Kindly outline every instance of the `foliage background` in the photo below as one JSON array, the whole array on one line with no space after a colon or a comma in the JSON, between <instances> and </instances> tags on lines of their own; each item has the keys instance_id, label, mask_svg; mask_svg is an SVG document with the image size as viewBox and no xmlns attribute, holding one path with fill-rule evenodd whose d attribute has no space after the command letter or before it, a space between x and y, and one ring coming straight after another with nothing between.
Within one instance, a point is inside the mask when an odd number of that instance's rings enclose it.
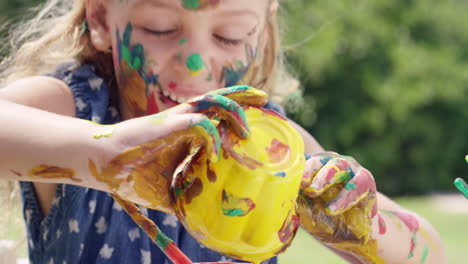
<instances>
[{"instance_id":1,"label":"foliage background","mask_svg":"<svg viewBox=\"0 0 468 264\"><path fill-rule=\"evenodd\" d=\"M282 6L280 13L283 17L285 34L284 43L291 68L302 82L305 97L291 96L287 107L291 116L312 133L325 148L354 157L374 174L379 190L389 195L423 194L437 191L452 191L454 178L467 175L468 168L463 160L468 151L468 142L465 135L468 130L468 24L464 18L468 5L468 0L381 0L377 1L365 0L280 0ZM35 0L0 0L0 22L24 18L25 9L45 1ZM0 34L5 37L6 28ZM301 107L299 101L305 102Z\"/></svg>"},{"instance_id":2,"label":"foliage background","mask_svg":"<svg viewBox=\"0 0 468 264\"><path fill-rule=\"evenodd\" d=\"M342 0L338 1L316 0L291 0L285 2L283 13L287 19L285 46L292 45L288 53L292 68L296 71L304 89L304 107L293 116L327 149L352 156L371 171L376 179L379 190L389 195L423 194L438 191L452 191L454 178L468 175L468 168L464 161L468 148L467 133L468 127L468 25L462 14L468 7L468 2L461 0L438 1L434 0Z\"/></svg>"}]
</instances>

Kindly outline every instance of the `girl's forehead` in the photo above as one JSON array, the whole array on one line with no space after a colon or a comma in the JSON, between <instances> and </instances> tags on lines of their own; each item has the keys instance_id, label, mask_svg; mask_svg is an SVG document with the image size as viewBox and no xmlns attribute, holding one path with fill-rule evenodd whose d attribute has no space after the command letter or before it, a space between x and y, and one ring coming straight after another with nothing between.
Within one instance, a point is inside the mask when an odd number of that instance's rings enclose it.
<instances>
[{"instance_id":1,"label":"girl's forehead","mask_svg":"<svg viewBox=\"0 0 468 264\"><path fill-rule=\"evenodd\" d=\"M236 9L248 7L250 8L254 8L258 7L262 8L267 6L268 0L203 0L114 0L118 3L127 3L133 6L140 6L145 5L157 7L176 8L181 8L186 10L190 10L197 11L209 9Z\"/></svg>"}]
</instances>

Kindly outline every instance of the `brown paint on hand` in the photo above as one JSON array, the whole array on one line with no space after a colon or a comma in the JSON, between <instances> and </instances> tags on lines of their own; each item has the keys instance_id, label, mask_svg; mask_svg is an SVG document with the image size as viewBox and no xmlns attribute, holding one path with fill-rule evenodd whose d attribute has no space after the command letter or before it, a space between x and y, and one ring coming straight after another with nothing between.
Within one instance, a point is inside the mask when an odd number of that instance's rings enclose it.
<instances>
[{"instance_id":1,"label":"brown paint on hand","mask_svg":"<svg viewBox=\"0 0 468 264\"><path fill-rule=\"evenodd\" d=\"M173 211L170 199L169 188L175 170L189 152L194 145L206 145L208 138L201 139L194 136L198 132L193 128L187 130L174 132L164 138L153 140L148 142L126 150L114 158L104 167L99 170L93 160L89 160L89 168L91 173L97 180L106 184L112 191L117 193L121 185L133 182L133 188L136 194L143 200L151 204L145 206L150 208L169 212Z\"/></svg>"},{"instance_id":2,"label":"brown paint on hand","mask_svg":"<svg viewBox=\"0 0 468 264\"><path fill-rule=\"evenodd\" d=\"M74 170L66 168L61 168L59 167L42 164L32 169L28 172L28 176L35 178L52 179L69 179L75 182L81 182L82 180L78 178L75 178L75 174Z\"/></svg>"},{"instance_id":3,"label":"brown paint on hand","mask_svg":"<svg viewBox=\"0 0 468 264\"><path fill-rule=\"evenodd\" d=\"M332 247L341 249L356 254L371 263L381 264L385 263L378 255L378 248L377 241L371 238L371 231L372 223L370 217L375 200L369 196L354 206L340 214L335 216L326 213L326 206L334 199L343 188L343 183L331 187L321 195L315 198L311 198L304 195L299 195L298 204L301 225L323 243Z\"/></svg>"},{"instance_id":4,"label":"brown paint on hand","mask_svg":"<svg viewBox=\"0 0 468 264\"><path fill-rule=\"evenodd\" d=\"M195 198L201 194L203 190L203 184L202 182L199 178L195 178L195 179L190 187L185 192L185 200L187 204L190 204L194 198Z\"/></svg>"}]
</instances>

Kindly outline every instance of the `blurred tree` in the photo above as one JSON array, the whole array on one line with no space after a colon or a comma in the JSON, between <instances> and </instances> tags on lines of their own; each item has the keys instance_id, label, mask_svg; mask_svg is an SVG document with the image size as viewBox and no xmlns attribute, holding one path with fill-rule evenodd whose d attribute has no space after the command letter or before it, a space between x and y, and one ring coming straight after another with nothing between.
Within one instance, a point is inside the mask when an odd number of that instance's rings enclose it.
<instances>
[{"instance_id":1,"label":"blurred tree","mask_svg":"<svg viewBox=\"0 0 468 264\"><path fill-rule=\"evenodd\" d=\"M466 165L462 160L468 152L468 141L466 137L468 130L468 27L463 14L468 6L468 2L460 0L382 0L378 1L358 0L329 1L325 0L288 0L283 3L287 27L286 45L290 45L289 58L305 90L304 105L300 112L293 113L293 117L311 132L325 148L353 156L364 166L371 170L376 179L379 190L390 195L419 194L439 190L453 190L453 181L456 177L466 175Z\"/></svg>"}]
</instances>

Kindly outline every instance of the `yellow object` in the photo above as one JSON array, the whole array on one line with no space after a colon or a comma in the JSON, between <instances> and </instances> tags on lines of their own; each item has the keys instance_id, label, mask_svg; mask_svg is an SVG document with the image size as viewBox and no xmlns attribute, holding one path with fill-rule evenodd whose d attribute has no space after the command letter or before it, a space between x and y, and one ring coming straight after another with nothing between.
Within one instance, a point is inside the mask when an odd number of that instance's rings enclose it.
<instances>
[{"instance_id":1,"label":"yellow object","mask_svg":"<svg viewBox=\"0 0 468 264\"><path fill-rule=\"evenodd\" d=\"M299 220L296 209L296 201L305 164L304 147L302 139L298 132L283 118L271 111L253 107L244 108L251 132L247 139L241 139L221 123L218 127L222 140L221 158L219 162L211 162L203 151L192 152L176 170L172 186L172 196L175 207L176 214L191 234L207 247L232 257L257 263L281 253L290 245L299 224Z\"/></svg>"}]
</instances>

